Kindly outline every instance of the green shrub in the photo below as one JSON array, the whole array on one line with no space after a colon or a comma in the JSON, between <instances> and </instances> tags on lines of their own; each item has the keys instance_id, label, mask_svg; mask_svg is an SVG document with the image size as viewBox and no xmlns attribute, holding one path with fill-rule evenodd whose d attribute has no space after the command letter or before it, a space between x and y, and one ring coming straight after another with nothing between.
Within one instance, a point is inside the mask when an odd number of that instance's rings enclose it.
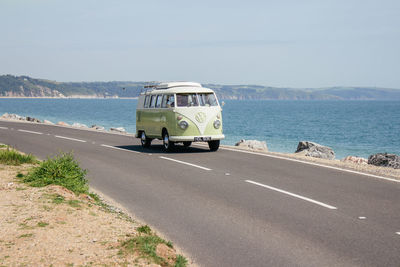
<instances>
[{"instance_id":1,"label":"green shrub","mask_svg":"<svg viewBox=\"0 0 400 267\"><path fill-rule=\"evenodd\" d=\"M63 186L77 194L83 193L88 194L88 183L85 177L87 171L82 169L74 158L72 153L62 153L52 158L49 158L45 161L41 162L39 166L34 168L23 178L23 182L27 183L32 186L37 187L43 187L52 184Z\"/></svg>"},{"instance_id":2,"label":"green shrub","mask_svg":"<svg viewBox=\"0 0 400 267\"><path fill-rule=\"evenodd\" d=\"M137 231L141 233L150 234L151 234L151 228L147 225L143 225L145 226L141 226L137 228Z\"/></svg>"},{"instance_id":3,"label":"green shrub","mask_svg":"<svg viewBox=\"0 0 400 267\"><path fill-rule=\"evenodd\" d=\"M181 255L177 255L175 266L176 267L183 267L187 266L187 262L188 263L186 258Z\"/></svg>"},{"instance_id":4,"label":"green shrub","mask_svg":"<svg viewBox=\"0 0 400 267\"><path fill-rule=\"evenodd\" d=\"M127 252L131 252L138 251L141 256L141 257L153 260L154 262L158 264L165 265L165 260L157 255L156 253L156 249L157 245L161 243L165 243L165 241L159 237L154 235L149 235L151 236L138 236L130 239L122 243L122 247L126 249Z\"/></svg>"},{"instance_id":5,"label":"green shrub","mask_svg":"<svg viewBox=\"0 0 400 267\"><path fill-rule=\"evenodd\" d=\"M4 150L0 150L0 162L1 164L12 165L20 165L26 163L37 163L36 159L33 155L29 154L30 155L24 155L13 149L6 148L8 149Z\"/></svg>"}]
</instances>

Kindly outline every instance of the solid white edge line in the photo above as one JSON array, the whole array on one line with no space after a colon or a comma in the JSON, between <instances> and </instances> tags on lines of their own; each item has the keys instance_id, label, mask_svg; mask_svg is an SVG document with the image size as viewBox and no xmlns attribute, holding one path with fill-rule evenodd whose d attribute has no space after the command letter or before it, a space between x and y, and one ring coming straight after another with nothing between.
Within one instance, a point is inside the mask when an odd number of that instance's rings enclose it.
<instances>
[{"instance_id":1,"label":"solid white edge line","mask_svg":"<svg viewBox=\"0 0 400 267\"><path fill-rule=\"evenodd\" d=\"M32 131L20 129L17 130L20 132L22 132L36 134L41 135L44 133Z\"/></svg>"},{"instance_id":2,"label":"solid white edge line","mask_svg":"<svg viewBox=\"0 0 400 267\"><path fill-rule=\"evenodd\" d=\"M329 209L336 210L337 208L333 206L317 201L303 196L292 193L287 191L270 186L249 180L245 180L245 182L260 186L265 188L279 192L285 194L313 203L324 207Z\"/></svg>"},{"instance_id":3,"label":"solid white edge line","mask_svg":"<svg viewBox=\"0 0 400 267\"><path fill-rule=\"evenodd\" d=\"M67 139L68 140L80 142L85 142L87 141L83 140L67 137L55 135L56 138Z\"/></svg>"},{"instance_id":4,"label":"solid white edge line","mask_svg":"<svg viewBox=\"0 0 400 267\"><path fill-rule=\"evenodd\" d=\"M201 166L194 164L178 160L166 157L160 156L159 158L168 160L183 164L198 168L209 171L213 170L212 169Z\"/></svg>"},{"instance_id":5,"label":"solid white edge line","mask_svg":"<svg viewBox=\"0 0 400 267\"><path fill-rule=\"evenodd\" d=\"M273 158L302 163L331 169L347 172L362 175L393 182L400 183L400 180L398 180L391 178L375 175L351 170L345 169L338 167L330 166L306 161L278 156L265 154L256 152L239 150L225 147L220 147L220 149L225 150L232 151L257 155ZM202 146L206 146L197 144L195 145Z\"/></svg>"},{"instance_id":6,"label":"solid white edge line","mask_svg":"<svg viewBox=\"0 0 400 267\"><path fill-rule=\"evenodd\" d=\"M0 125L0 129L8 129L8 127L1 127Z\"/></svg>"},{"instance_id":7,"label":"solid white edge line","mask_svg":"<svg viewBox=\"0 0 400 267\"><path fill-rule=\"evenodd\" d=\"M109 145L101 144L101 146L114 149L118 150L127 151L125 152L139 153L140 155L140 152L126 149L121 148Z\"/></svg>"}]
</instances>

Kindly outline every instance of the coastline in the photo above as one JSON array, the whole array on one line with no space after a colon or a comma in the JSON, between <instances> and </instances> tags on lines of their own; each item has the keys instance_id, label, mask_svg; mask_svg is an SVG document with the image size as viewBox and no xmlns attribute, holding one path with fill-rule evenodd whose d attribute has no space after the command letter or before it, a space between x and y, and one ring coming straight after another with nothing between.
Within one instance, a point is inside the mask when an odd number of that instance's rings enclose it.
<instances>
[{"instance_id":1,"label":"coastline","mask_svg":"<svg viewBox=\"0 0 400 267\"><path fill-rule=\"evenodd\" d=\"M388 167L383 167L366 164L362 164L351 162L346 162L336 159L331 159L331 160L312 157L294 153L288 153L265 151L234 146L226 145L221 145L220 149L232 150L234 151L245 152L267 156L275 157L285 159L293 160L307 164L312 164L319 166L331 168L342 169L346 171L355 172L369 176L393 180L400 181L400 169L395 169ZM135 134L127 132L123 132L106 130L98 130L93 128L79 127L75 127L71 125L62 125L42 123L32 122L26 121L5 119L0 117L0 121L9 121L23 123L32 123L36 124L68 128L87 131L92 131L110 134L124 135L126 136L135 137ZM203 147L206 145L199 143L194 143L195 146Z\"/></svg>"},{"instance_id":2,"label":"coastline","mask_svg":"<svg viewBox=\"0 0 400 267\"><path fill-rule=\"evenodd\" d=\"M138 99L138 97L109 97L85 96L81 96L63 97L52 97L48 96L38 97L29 97L25 96L21 97L15 96L17 97L4 96L0 96L0 99Z\"/></svg>"}]
</instances>

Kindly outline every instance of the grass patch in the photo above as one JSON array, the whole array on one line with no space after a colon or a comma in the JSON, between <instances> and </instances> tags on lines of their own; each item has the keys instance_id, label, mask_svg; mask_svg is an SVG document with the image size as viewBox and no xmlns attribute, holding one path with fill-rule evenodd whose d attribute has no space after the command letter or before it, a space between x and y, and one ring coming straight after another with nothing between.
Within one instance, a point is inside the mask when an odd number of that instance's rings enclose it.
<instances>
[{"instance_id":1,"label":"grass patch","mask_svg":"<svg viewBox=\"0 0 400 267\"><path fill-rule=\"evenodd\" d=\"M13 149L11 149L7 147L8 148L4 150L0 150L0 163L2 164L9 165L13 165L17 166L25 163L29 163L33 164L38 162L36 158L32 155L31 154L25 155L24 155Z\"/></svg>"},{"instance_id":2,"label":"grass patch","mask_svg":"<svg viewBox=\"0 0 400 267\"><path fill-rule=\"evenodd\" d=\"M15 176L18 178L22 178L25 176L21 173L19 173Z\"/></svg>"},{"instance_id":3,"label":"grass patch","mask_svg":"<svg viewBox=\"0 0 400 267\"><path fill-rule=\"evenodd\" d=\"M65 198L62 196L58 194L55 194L52 199L52 202L56 204L60 204L64 202Z\"/></svg>"},{"instance_id":4,"label":"grass patch","mask_svg":"<svg viewBox=\"0 0 400 267\"><path fill-rule=\"evenodd\" d=\"M150 234L151 234L151 228L147 225L143 225L145 226L141 226L137 228L137 230L139 233Z\"/></svg>"},{"instance_id":5,"label":"grass patch","mask_svg":"<svg viewBox=\"0 0 400 267\"><path fill-rule=\"evenodd\" d=\"M30 234L24 234L17 237L19 238L26 238L34 236L33 235L33 233L28 233Z\"/></svg>"},{"instance_id":6,"label":"grass patch","mask_svg":"<svg viewBox=\"0 0 400 267\"><path fill-rule=\"evenodd\" d=\"M49 223L45 222L41 222L43 221L37 223L38 228L39 227L45 227L49 225Z\"/></svg>"},{"instance_id":7,"label":"grass patch","mask_svg":"<svg viewBox=\"0 0 400 267\"><path fill-rule=\"evenodd\" d=\"M28 189L24 187L18 187L17 186L16 191L22 191Z\"/></svg>"},{"instance_id":8,"label":"grass patch","mask_svg":"<svg viewBox=\"0 0 400 267\"><path fill-rule=\"evenodd\" d=\"M186 267L188 262L186 258L181 255L177 255L176 262L174 267Z\"/></svg>"},{"instance_id":9,"label":"grass patch","mask_svg":"<svg viewBox=\"0 0 400 267\"><path fill-rule=\"evenodd\" d=\"M37 187L43 187L52 184L59 185L64 187L70 190L76 194L84 193L88 195L88 183L85 177L87 172L87 171L82 169L74 158L72 153L62 153L52 158L48 158L46 161L41 162L39 166L34 168L23 178L23 182L27 183L32 186Z\"/></svg>"},{"instance_id":10,"label":"grass patch","mask_svg":"<svg viewBox=\"0 0 400 267\"><path fill-rule=\"evenodd\" d=\"M126 253L130 253L137 252L140 256L140 257L160 265L163 266L171 266L165 259L157 255L156 251L158 244L166 244L167 246L172 248L172 242L167 242L163 239L153 234L146 234L138 236L128 239L121 244L121 249L118 253L118 255L122 255ZM187 266L187 259L181 255L176 255L175 264L172 266L179 267L183 267ZM139 228L144 231L151 232L151 228L146 225L138 228L137 230L140 232Z\"/></svg>"},{"instance_id":11,"label":"grass patch","mask_svg":"<svg viewBox=\"0 0 400 267\"><path fill-rule=\"evenodd\" d=\"M76 208L80 208L81 207L80 203L82 202L78 200L68 200L67 203L69 205L72 207Z\"/></svg>"},{"instance_id":12,"label":"grass patch","mask_svg":"<svg viewBox=\"0 0 400 267\"><path fill-rule=\"evenodd\" d=\"M152 261L157 264L163 265L163 266L167 265L167 262L156 254L156 249L157 245L161 243L165 243L165 241L159 237L157 236L151 235L149 236L138 236L130 239L122 243L122 247L128 252L132 252L137 251L144 258Z\"/></svg>"}]
</instances>

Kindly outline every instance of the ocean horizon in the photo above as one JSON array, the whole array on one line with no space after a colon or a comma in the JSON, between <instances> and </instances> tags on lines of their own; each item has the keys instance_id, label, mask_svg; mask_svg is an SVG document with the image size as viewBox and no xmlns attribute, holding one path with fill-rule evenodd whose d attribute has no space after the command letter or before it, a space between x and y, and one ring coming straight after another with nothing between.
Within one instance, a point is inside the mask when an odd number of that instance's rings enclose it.
<instances>
[{"instance_id":1,"label":"ocean horizon","mask_svg":"<svg viewBox=\"0 0 400 267\"><path fill-rule=\"evenodd\" d=\"M296 149L299 141L312 141L332 148L335 152L336 158L340 159L349 155L358 156L367 158L371 154L384 152L400 154L400 101L300 100L222 100L226 103L223 107L223 128L226 139L221 142L226 145L233 145L241 139L266 141L270 152L293 153ZM136 107L137 99L126 98L0 98L0 115L8 112L54 122L63 121L70 124L77 123L87 124L87 126L98 125L108 128L115 127L122 127L131 133L135 133Z\"/></svg>"}]
</instances>

